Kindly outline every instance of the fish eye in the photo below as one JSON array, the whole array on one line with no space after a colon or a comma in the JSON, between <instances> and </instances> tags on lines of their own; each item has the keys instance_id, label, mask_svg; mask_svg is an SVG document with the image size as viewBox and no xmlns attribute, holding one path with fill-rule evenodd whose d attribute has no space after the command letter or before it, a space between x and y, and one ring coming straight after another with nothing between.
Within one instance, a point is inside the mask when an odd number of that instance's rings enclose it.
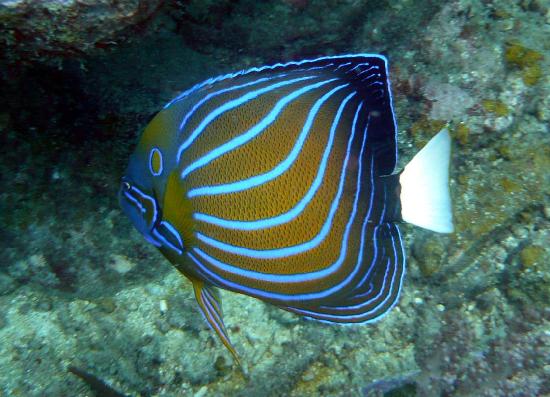
<instances>
[{"instance_id":1,"label":"fish eye","mask_svg":"<svg viewBox=\"0 0 550 397\"><path fill-rule=\"evenodd\" d=\"M125 191L129 191L131 189L131 185L130 183L126 181L122 181L121 186L122 190Z\"/></svg>"}]
</instances>

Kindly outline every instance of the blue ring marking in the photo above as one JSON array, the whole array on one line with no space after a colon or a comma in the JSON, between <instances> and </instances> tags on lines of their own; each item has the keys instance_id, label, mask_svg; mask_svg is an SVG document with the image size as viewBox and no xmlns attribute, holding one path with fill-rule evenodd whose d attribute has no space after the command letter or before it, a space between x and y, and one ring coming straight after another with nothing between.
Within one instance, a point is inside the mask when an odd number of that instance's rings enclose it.
<instances>
[{"instance_id":1,"label":"blue ring marking","mask_svg":"<svg viewBox=\"0 0 550 397\"><path fill-rule=\"evenodd\" d=\"M197 232L196 237L204 243L211 246L230 253L260 259L269 259L280 258L298 254L313 249L323 241L330 231L332 226L332 222L338 208L339 201L343 193L343 189L345 180L345 169L349 155L347 151L342 170L337 193L331 205L327 218L320 231L314 238L307 242L292 246L275 249L257 250L236 246L219 241ZM353 92L342 101L332 124L327 145L320 164L318 173L315 180L312 184L316 189L321 185L329 158L333 143L336 129L340 120L341 115L347 103L357 93ZM265 221L261 221L258 225L263 225Z\"/></svg>"},{"instance_id":2,"label":"blue ring marking","mask_svg":"<svg viewBox=\"0 0 550 397\"><path fill-rule=\"evenodd\" d=\"M326 297L340 290L342 285L346 285L355 275L360 267L363 256L364 238L368 217L365 217L362 227L360 250L354 272L347 277L343 282L326 290L314 293L295 295L289 295L269 292L240 285L217 275L200 262L192 253L188 252L188 256L196 263L200 270L209 278L218 284L243 293L264 298L281 300L287 302L293 301L297 299L302 300L312 300ZM344 237L339 260L326 269L316 272L309 273L304 275L321 274L321 279L326 272L332 273L335 266L337 271L346 254L349 230L353 221L351 217L346 228L347 233ZM354 209L352 214L355 214L358 200L360 196L363 151L367 140L368 132L368 123L364 133L363 141L358 162L359 165L356 190L356 197L354 203ZM235 267L220 262L204 253L195 247L194 251L208 260L211 259L219 265ZM283 283L295 282L296 276L288 276L280 275L275 277L274 283L285 277L289 279L282 280ZM253 279L257 280L262 273L255 272ZM371 186L373 177L372 168L372 156L371 159ZM314 280L312 277L306 281ZM299 283L305 280L298 280ZM242 271L239 267L237 270Z\"/></svg>"},{"instance_id":3,"label":"blue ring marking","mask_svg":"<svg viewBox=\"0 0 550 397\"><path fill-rule=\"evenodd\" d=\"M150 152L149 159L149 169L152 175L154 176L158 176L162 174L163 168L163 156L161 151L157 147L153 147ZM160 160L160 168L158 172L155 172L153 168L153 159L154 153L158 153Z\"/></svg>"},{"instance_id":4,"label":"blue ring marking","mask_svg":"<svg viewBox=\"0 0 550 397\"><path fill-rule=\"evenodd\" d=\"M190 198L203 195L226 194L246 190L268 182L278 177L288 170L297 158L310 131L311 127L318 112L322 105L335 93L349 84L345 84L334 88L316 101L310 111L303 127L294 146L287 157L273 169L265 173L243 180L227 184L211 186L205 186L193 189L188 192L188 197ZM198 212L195 219L229 228L239 228L239 224L245 224L250 223L245 221L237 221L227 220Z\"/></svg>"},{"instance_id":5,"label":"blue ring marking","mask_svg":"<svg viewBox=\"0 0 550 397\"><path fill-rule=\"evenodd\" d=\"M179 129L180 134L190 118L198 109L201 106L206 102L211 99L222 94L244 88L264 82L277 79L277 78L284 77L288 74L284 73L271 77L266 77L262 78L246 83L239 85L232 86L221 90L210 93L203 98L195 104L192 108L185 116L180 124Z\"/></svg>"},{"instance_id":6,"label":"blue ring marking","mask_svg":"<svg viewBox=\"0 0 550 397\"><path fill-rule=\"evenodd\" d=\"M334 59L335 60L349 58L377 58L383 61L387 66L388 60L384 55L369 53L361 53L357 54L347 54L332 56L325 56L312 59L297 61L292 61L284 63L279 63L271 65L266 65L243 70L214 77L208 79L196 84L178 95L164 106L164 109L204 87L215 83L221 81L249 74L262 72L262 71L293 66L300 66L309 63L313 63L321 61ZM352 64L351 62L348 63L341 66Z\"/></svg>"},{"instance_id":7,"label":"blue ring marking","mask_svg":"<svg viewBox=\"0 0 550 397\"><path fill-rule=\"evenodd\" d=\"M185 178L192 172L206 165L227 153L245 144L260 134L269 126L275 122L280 114L288 104L302 95L317 88L321 87L339 79L333 78L303 87L287 95L278 101L269 113L257 124L244 133L217 147L192 163L181 172L181 179ZM339 86L342 88L348 85Z\"/></svg>"},{"instance_id":8,"label":"blue ring marking","mask_svg":"<svg viewBox=\"0 0 550 397\"><path fill-rule=\"evenodd\" d=\"M222 114L262 95L273 90L295 83L316 78L319 76L307 76L298 78L284 81L270 85L254 91L249 92L241 97L232 100L217 108L208 114L189 136L180 146L178 149L176 160L179 164L182 154L208 126L213 121Z\"/></svg>"}]
</instances>

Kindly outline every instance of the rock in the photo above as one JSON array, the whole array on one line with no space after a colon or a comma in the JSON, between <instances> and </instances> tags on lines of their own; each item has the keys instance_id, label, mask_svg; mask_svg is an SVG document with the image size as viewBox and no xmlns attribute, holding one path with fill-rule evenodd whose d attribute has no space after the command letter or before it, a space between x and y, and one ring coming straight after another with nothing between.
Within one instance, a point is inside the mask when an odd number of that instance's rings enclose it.
<instances>
[{"instance_id":1,"label":"rock","mask_svg":"<svg viewBox=\"0 0 550 397\"><path fill-rule=\"evenodd\" d=\"M122 1L88 0L83 1L73 0L35 0L31 1L21 0L0 0L0 52L3 59L13 62L23 62L36 61L49 63L55 60L71 57L80 57L101 48L115 46L121 31L144 21L152 16L163 2L162 0L132 0Z\"/></svg>"}]
</instances>

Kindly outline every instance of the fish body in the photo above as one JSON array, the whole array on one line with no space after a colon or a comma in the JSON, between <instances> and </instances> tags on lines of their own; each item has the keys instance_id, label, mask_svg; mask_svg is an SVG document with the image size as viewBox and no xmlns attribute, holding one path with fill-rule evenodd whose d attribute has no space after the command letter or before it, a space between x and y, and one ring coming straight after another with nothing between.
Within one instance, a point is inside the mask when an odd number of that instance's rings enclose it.
<instances>
[{"instance_id":1,"label":"fish body","mask_svg":"<svg viewBox=\"0 0 550 397\"><path fill-rule=\"evenodd\" d=\"M386 57L374 53L321 58L255 68L206 80L184 92L167 104L146 127L123 177L119 194L123 210L146 239L157 247L170 262L192 282L199 307L209 324L237 359L223 322L221 303L216 287L255 297L297 314L322 321L341 323L364 323L379 319L396 304L405 272L405 256L398 223L406 221L440 232L452 232L448 179L450 138L446 130L437 135L400 174L394 174L397 158L397 133Z\"/></svg>"}]
</instances>

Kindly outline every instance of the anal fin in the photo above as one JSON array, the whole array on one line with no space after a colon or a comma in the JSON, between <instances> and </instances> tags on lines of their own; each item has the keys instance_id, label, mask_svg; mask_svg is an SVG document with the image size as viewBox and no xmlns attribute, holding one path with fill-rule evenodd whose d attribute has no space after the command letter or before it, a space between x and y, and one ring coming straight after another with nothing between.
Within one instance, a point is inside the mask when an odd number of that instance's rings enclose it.
<instances>
[{"instance_id":1,"label":"anal fin","mask_svg":"<svg viewBox=\"0 0 550 397\"><path fill-rule=\"evenodd\" d=\"M221 300L218 292L214 288L203 281L195 278L191 279L194 289L195 297L200 310L211 329L213 329L227 349L232 355L234 359L241 369L243 368L238 355L229 338L223 319Z\"/></svg>"}]
</instances>

